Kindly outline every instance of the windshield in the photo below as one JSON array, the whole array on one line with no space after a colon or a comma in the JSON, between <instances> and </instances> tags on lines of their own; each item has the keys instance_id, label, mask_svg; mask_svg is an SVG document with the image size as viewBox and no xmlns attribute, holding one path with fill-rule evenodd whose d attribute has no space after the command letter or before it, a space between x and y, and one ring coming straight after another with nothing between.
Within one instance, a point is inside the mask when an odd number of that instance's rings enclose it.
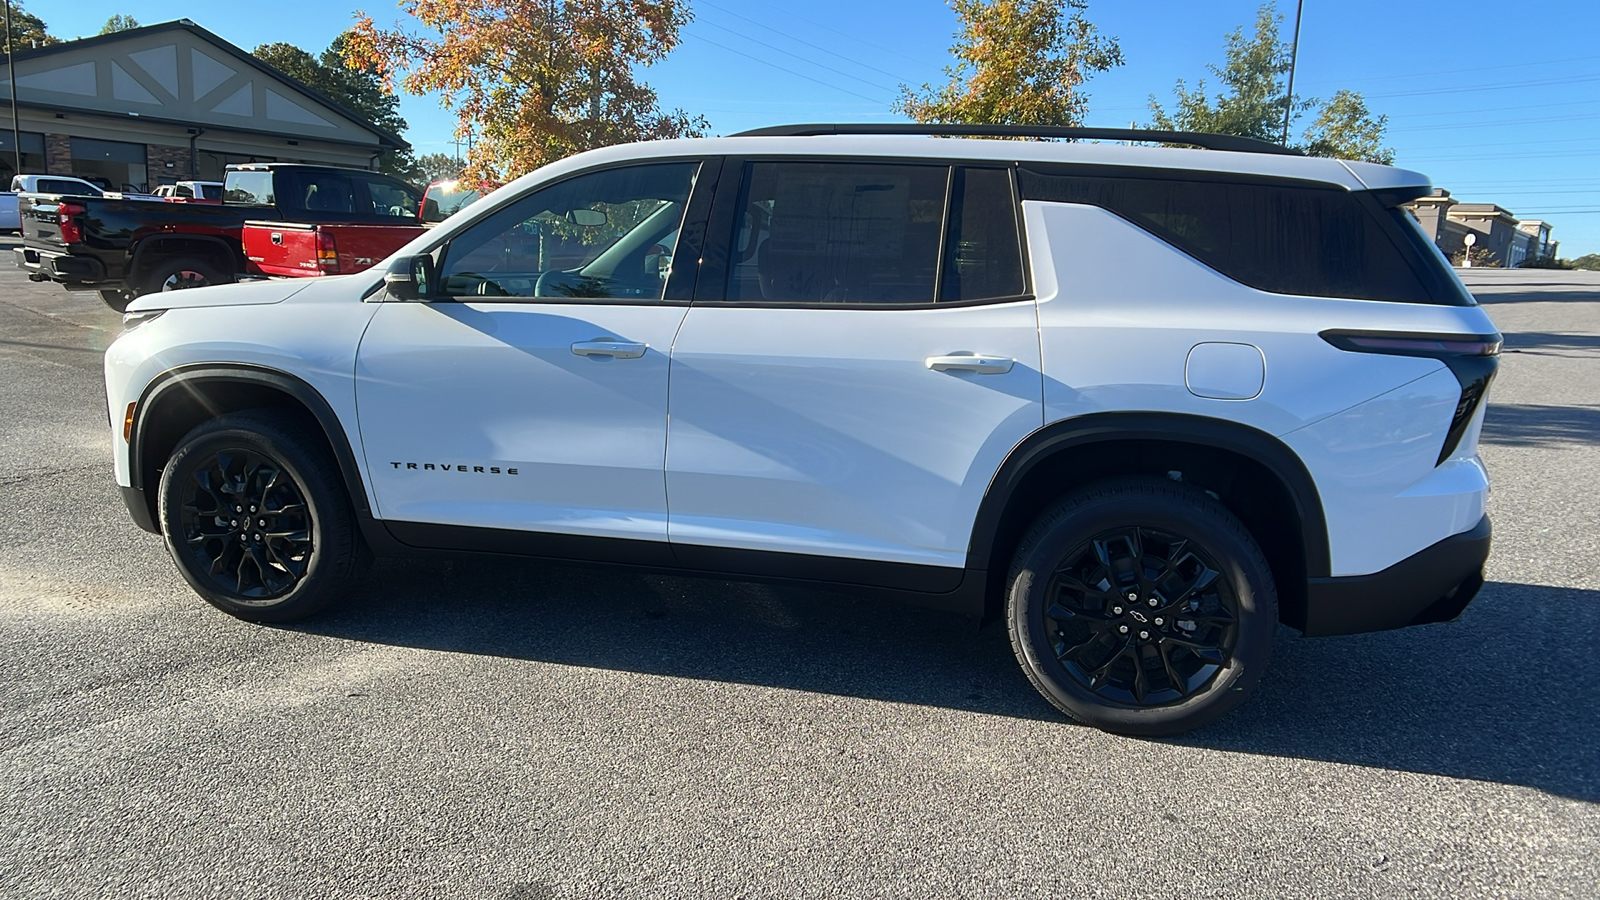
<instances>
[{"instance_id":1,"label":"windshield","mask_svg":"<svg viewBox=\"0 0 1600 900\"><path fill-rule=\"evenodd\" d=\"M444 181L429 185L425 193L421 215L422 223L435 224L441 222L479 198L480 193L456 181Z\"/></svg>"}]
</instances>

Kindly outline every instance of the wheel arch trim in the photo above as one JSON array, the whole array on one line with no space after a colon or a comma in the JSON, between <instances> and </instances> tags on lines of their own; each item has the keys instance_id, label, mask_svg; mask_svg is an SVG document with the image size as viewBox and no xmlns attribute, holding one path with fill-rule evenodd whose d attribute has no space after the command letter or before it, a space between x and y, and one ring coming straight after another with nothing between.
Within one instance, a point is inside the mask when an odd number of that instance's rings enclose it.
<instances>
[{"instance_id":1,"label":"wheel arch trim","mask_svg":"<svg viewBox=\"0 0 1600 900\"><path fill-rule=\"evenodd\" d=\"M1266 432L1234 422L1189 414L1149 412L1129 413L1107 412L1088 414L1047 424L1015 446L992 478L979 507L968 549L968 568L994 568L996 561L991 559L1006 510L1019 486L1033 469L1057 453L1097 443L1144 440L1194 444L1235 453L1263 466L1277 478L1294 503L1300 523L1307 577L1327 577L1332 570L1325 514L1316 485L1301 459L1286 444Z\"/></svg>"},{"instance_id":2,"label":"wheel arch trim","mask_svg":"<svg viewBox=\"0 0 1600 900\"><path fill-rule=\"evenodd\" d=\"M317 421L334 455L358 517L370 517L371 511L364 480L347 433L333 408L317 389L295 375L265 366L235 363L198 363L176 367L160 373L147 384L140 395L129 440L129 489L143 493L147 462L144 458L144 436L148 434L151 411L160 407L160 401L201 384L239 384L273 389L288 396L307 410Z\"/></svg>"}]
</instances>

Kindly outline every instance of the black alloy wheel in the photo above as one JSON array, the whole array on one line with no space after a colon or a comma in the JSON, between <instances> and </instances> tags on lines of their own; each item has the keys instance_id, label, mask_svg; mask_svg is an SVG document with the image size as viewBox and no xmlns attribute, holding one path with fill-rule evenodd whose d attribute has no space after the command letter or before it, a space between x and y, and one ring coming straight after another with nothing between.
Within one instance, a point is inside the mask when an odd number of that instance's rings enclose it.
<instances>
[{"instance_id":1,"label":"black alloy wheel","mask_svg":"<svg viewBox=\"0 0 1600 900\"><path fill-rule=\"evenodd\" d=\"M218 449L193 471L183 493L180 521L183 547L193 571L202 572L212 589L235 594L242 603L271 601L289 592L306 574L313 551L311 515L300 486L282 466L248 449Z\"/></svg>"},{"instance_id":2,"label":"black alloy wheel","mask_svg":"<svg viewBox=\"0 0 1600 900\"><path fill-rule=\"evenodd\" d=\"M177 258L156 264L145 279L142 293L152 293L203 287L224 283L228 279L210 263L200 258Z\"/></svg>"},{"instance_id":3,"label":"black alloy wheel","mask_svg":"<svg viewBox=\"0 0 1600 900\"><path fill-rule=\"evenodd\" d=\"M1043 612L1054 655L1067 674L1085 688L1113 702L1148 708L1178 702L1202 690L1232 659L1237 623L1237 601L1214 560L1187 539L1152 528L1126 526L1100 533L1069 551L1051 576L1045 592L1053 600Z\"/></svg>"},{"instance_id":4,"label":"black alloy wheel","mask_svg":"<svg viewBox=\"0 0 1600 900\"><path fill-rule=\"evenodd\" d=\"M220 416L200 425L180 440L162 473L159 500L161 529L170 553L187 582L208 602L244 620L282 622L313 615L339 596L358 574L366 552L358 533L350 501L336 462L320 435L295 416L276 410L253 410Z\"/></svg>"},{"instance_id":5,"label":"black alloy wheel","mask_svg":"<svg viewBox=\"0 0 1600 900\"><path fill-rule=\"evenodd\" d=\"M1121 478L1094 484L1070 494L1040 516L1022 540L1011 570L1006 614L1013 647L1027 676L1046 699L1073 718L1112 732L1154 736L1184 732L1220 718L1244 700L1266 667L1277 622L1276 592L1269 566L1246 527L1216 499L1185 484L1153 478Z\"/></svg>"}]
</instances>

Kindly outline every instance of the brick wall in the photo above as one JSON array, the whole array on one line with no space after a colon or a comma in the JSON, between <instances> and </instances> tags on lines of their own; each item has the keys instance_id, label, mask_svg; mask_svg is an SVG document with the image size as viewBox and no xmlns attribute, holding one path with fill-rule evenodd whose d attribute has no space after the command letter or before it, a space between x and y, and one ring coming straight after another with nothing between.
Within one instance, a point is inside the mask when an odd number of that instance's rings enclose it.
<instances>
[{"instance_id":1,"label":"brick wall","mask_svg":"<svg viewBox=\"0 0 1600 900\"><path fill-rule=\"evenodd\" d=\"M189 150L187 146L174 146L149 144L147 148L147 179L152 188L161 183L166 179L187 180L191 178ZM172 164L171 168L166 167L168 163Z\"/></svg>"},{"instance_id":2,"label":"brick wall","mask_svg":"<svg viewBox=\"0 0 1600 900\"><path fill-rule=\"evenodd\" d=\"M56 134L47 134L45 138L46 164L46 171L42 174L72 175L72 166L69 136Z\"/></svg>"}]
</instances>

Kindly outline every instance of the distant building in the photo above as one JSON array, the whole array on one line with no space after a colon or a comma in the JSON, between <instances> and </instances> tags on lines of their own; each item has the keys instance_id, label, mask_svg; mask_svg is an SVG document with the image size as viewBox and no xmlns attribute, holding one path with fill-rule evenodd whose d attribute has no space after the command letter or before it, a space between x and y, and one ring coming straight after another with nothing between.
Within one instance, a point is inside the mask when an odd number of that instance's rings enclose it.
<instances>
[{"instance_id":1,"label":"distant building","mask_svg":"<svg viewBox=\"0 0 1600 900\"><path fill-rule=\"evenodd\" d=\"M1436 188L1432 193L1406 204L1427 234L1447 257L1452 257L1466 249L1465 237L1470 233L1476 236L1475 249L1481 249L1502 266L1514 267L1531 260L1547 259L1555 257L1558 244L1550 239L1551 225L1541 220L1518 221L1510 211L1492 203L1462 203L1452 198L1448 190Z\"/></svg>"},{"instance_id":2,"label":"distant building","mask_svg":"<svg viewBox=\"0 0 1600 900\"><path fill-rule=\"evenodd\" d=\"M186 19L15 52L16 86L23 173L76 175L110 182L116 189L146 190L181 179L219 180L226 164L255 161L299 161L370 168L384 151L409 147L406 141ZM6 62L0 57L0 182L8 185L16 163Z\"/></svg>"}]
</instances>

